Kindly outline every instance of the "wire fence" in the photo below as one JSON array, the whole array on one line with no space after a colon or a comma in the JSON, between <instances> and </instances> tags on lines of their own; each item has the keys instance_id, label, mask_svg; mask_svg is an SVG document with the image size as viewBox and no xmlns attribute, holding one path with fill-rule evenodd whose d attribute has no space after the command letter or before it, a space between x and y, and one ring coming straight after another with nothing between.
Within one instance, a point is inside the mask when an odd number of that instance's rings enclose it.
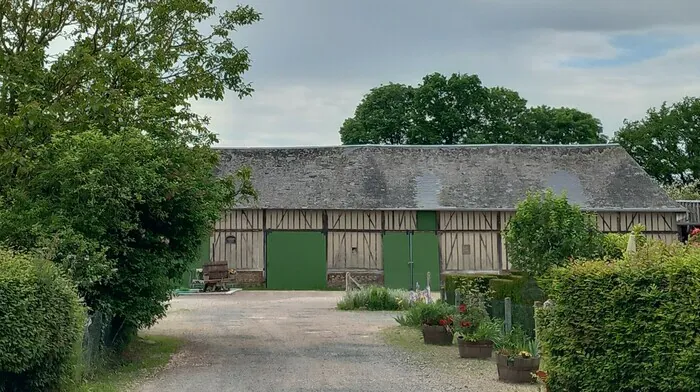
<instances>
[{"instance_id":1,"label":"wire fence","mask_svg":"<svg viewBox=\"0 0 700 392\"><path fill-rule=\"evenodd\" d=\"M111 321L110 317L101 312L95 312L90 314L87 318L84 330L82 345L82 355L84 371L88 373L99 367L106 355L105 351L108 344L107 340L110 335Z\"/></svg>"}]
</instances>

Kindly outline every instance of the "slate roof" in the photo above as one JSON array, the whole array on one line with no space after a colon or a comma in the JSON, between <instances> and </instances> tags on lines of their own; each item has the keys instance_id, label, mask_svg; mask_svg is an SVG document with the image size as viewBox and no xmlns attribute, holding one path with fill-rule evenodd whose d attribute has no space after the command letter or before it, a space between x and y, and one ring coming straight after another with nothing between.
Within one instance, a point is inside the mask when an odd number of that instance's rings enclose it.
<instances>
[{"instance_id":1,"label":"slate roof","mask_svg":"<svg viewBox=\"0 0 700 392\"><path fill-rule=\"evenodd\" d=\"M260 196L258 202L244 207L303 209L407 209L430 210L513 210L528 190L552 189L558 193L566 189L569 200L588 210L669 211L685 211L656 184L621 146L610 144L569 146L539 145L400 146L357 146L262 148L218 148L221 157L217 175L229 173L244 165L252 167L254 185Z\"/></svg>"}]
</instances>

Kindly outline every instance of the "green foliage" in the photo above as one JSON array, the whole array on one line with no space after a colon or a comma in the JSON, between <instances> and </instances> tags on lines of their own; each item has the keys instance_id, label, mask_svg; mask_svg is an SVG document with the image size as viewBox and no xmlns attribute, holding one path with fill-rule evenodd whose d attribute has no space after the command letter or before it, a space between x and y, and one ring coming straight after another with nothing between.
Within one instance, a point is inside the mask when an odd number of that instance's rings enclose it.
<instances>
[{"instance_id":1,"label":"green foliage","mask_svg":"<svg viewBox=\"0 0 700 392\"><path fill-rule=\"evenodd\" d=\"M409 304L409 294L407 290L392 289L388 289L384 287L372 286L368 286L358 290L354 290L348 293L338 302L337 307L340 310L358 310L385 311L404 310L408 308Z\"/></svg>"},{"instance_id":2,"label":"green foliage","mask_svg":"<svg viewBox=\"0 0 700 392\"><path fill-rule=\"evenodd\" d=\"M551 391L700 391L700 380L697 376L700 359L700 341L697 334L700 309L700 249L691 246L675 245L669 246L652 240L642 251L617 262L601 261L578 262L566 267L557 268L551 271L552 286L549 294L555 305L551 307L538 309L538 336L546 359Z\"/></svg>"},{"instance_id":3,"label":"green foliage","mask_svg":"<svg viewBox=\"0 0 700 392\"><path fill-rule=\"evenodd\" d=\"M700 179L697 179L685 184L677 184L667 185L664 187L666 191L670 198L674 200L700 200Z\"/></svg>"},{"instance_id":4,"label":"green foliage","mask_svg":"<svg viewBox=\"0 0 700 392\"><path fill-rule=\"evenodd\" d=\"M534 277L542 276L549 268L566 264L570 259L591 257L597 255L600 251L601 234L597 229L596 219L595 215L583 212L578 206L569 204L565 194L557 196L550 189L542 193L529 193L526 199L518 204L516 213L509 222L504 235L509 256L509 260L513 268L525 272Z\"/></svg>"},{"instance_id":5,"label":"green foliage","mask_svg":"<svg viewBox=\"0 0 700 392\"><path fill-rule=\"evenodd\" d=\"M647 237L642 234L646 228L642 225L637 224L632 229L631 233L627 233L623 234L619 233L607 233L602 236L602 245L601 256L605 258L614 259L619 259L623 257L626 252L630 237L634 236L637 249L643 248L647 241Z\"/></svg>"},{"instance_id":6,"label":"green foliage","mask_svg":"<svg viewBox=\"0 0 700 392\"><path fill-rule=\"evenodd\" d=\"M36 249L65 270L74 281L89 307L113 315L114 332L128 338L138 328L149 326L164 315L169 293L192 260L196 259L200 239L207 235L221 211L241 199L253 195L249 170L243 168L233 177L219 179L213 174L219 158L210 147L217 137L207 129L208 118L190 111L192 98L223 99L226 89L245 97L253 90L241 77L251 64L247 50L236 47L232 40L235 29L258 22L260 15L247 5L220 12L207 0L135 0L130 2L61 0L4 3L0 4L0 29L3 36L0 57L0 241L17 249ZM58 38L65 38L67 49L49 54L48 47L54 48ZM203 21L216 19L206 34L197 30Z\"/></svg>"},{"instance_id":7,"label":"green foliage","mask_svg":"<svg viewBox=\"0 0 700 392\"><path fill-rule=\"evenodd\" d=\"M516 92L502 87L485 87L477 75L459 74L445 75L434 73L425 76L417 87L393 83L371 89L357 107L353 117L346 119L340 129L341 141L345 144L469 144L498 143L544 144L599 143L606 141L600 121L591 115L572 108L552 108L545 106L527 108L527 101Z\"/></svg>"},{"instance_id":8,"label":"green foliage","mask_svg":"<svg viewBox=\"0 0 700 392\"><path fill-rule=\"evenodd\" d=\"M465 339L469 341L476 341L480 339L484 333L488 332L488 327L486 330L481 328L481 324L490 322L489 314L487 309L490 301L489 292L482 292L476 282L472 279L467 286L460 290L461 296L461 302L457 307L457 313L455 317L454 329Z\"/></svg>"},{"instance_id":9,"label":"green foliage","mask_svg":"<svg viewBox=\"0 0 700 392\"><path fill-rule=\"evenodd\" d=\"M669 105L665 102L658 108L650 108L643 119L635 121L625 121L623 127L615 134L614 141L624 147L627 151L649 174L660 182L667 185L678 184L691 184L700 179L700 156L697 152L697 147L700 143L700 132L696 130L697 118L700 113L700 98L685 97L682 101Z\"/></svg>"},{"instance_id":10,"label":"green foliage","mask_svg":"<svg viewBox=\"0 0 700 392\"><path fill-rule=\"evenodd\" d=\"M456 312L455 307L443 301L439 300L432 303L417 302L416 304L410 307L406 313L395 318L398 323L403 326L410 326L417 327L423 325L440 325L440 320L449 320L449 325L451 325Z\"/></svg>"},{"instance_id":11,"label":"green foliage","mask_svg":"<svg viewBox=\"0 0 700 392\"><path fill-rule=\"evenodd\" d=\"M445 290L447 294L447 301L451 303L455 303L455 291L467 292L473 281L480 292L487 292L489 289L489 281L493 279L501 279L505 277L501 275L475 275L471 274L463 275L451 274L445 276Z\"/></svg>"},{"instance_id":12,"label":"green foliage","mask_svg":"<svg viewBox=\"0 0 700 392\"><path fill-rule=\"evenodd\" d=\"M517 356L524 357L538 357L540 354L537 343L534 339L532 339L522 327L518 325L514 325L511 330L503 333L499 340L495 341L495 346L500 354L513 358Z\"/></svg>"},{"instance_id":13,"label":"green foliage","mask_svg":"<svg viewBox=\"0 0 700 392\"><path fill-rule=\"evenodd\" d=\"M0 249L0 348L0 391L45 391L68 385L74 381L79 369L79 345L81 340L84 320L84 310L80 303L75 289L70 281L62 276L58 269L50 263L35 256L11 252L6 249Z\"/></svg>"}]
</instances>

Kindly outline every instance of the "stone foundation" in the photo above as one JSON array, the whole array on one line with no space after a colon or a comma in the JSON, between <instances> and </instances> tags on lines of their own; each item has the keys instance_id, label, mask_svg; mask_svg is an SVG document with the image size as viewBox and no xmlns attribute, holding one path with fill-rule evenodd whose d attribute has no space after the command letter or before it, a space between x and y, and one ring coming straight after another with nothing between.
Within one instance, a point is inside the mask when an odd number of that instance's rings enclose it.
<instances>
[{"instance_id":1,"label":"stone foundation","mask_svg":"<svg viewBox=\"0 0 700 392\"><path fill-rule=\"evenodd\" d=\"M259 287L264 286L265 281L263 271L236 271L233 280L233 286L241 288L254 287Z\"/></svg>"},{"instance_id":2,"label":"stone foundation","mask_svg":"<svg viewBox=\"0 0 700 392\"><path fill-rule=\"evenodd\" d=\"M351 277L360 284L367 285L375 285L382 286L384 283L382 272L351 272ZM327 284L328 288L337 288L344 289L346 286L345 278L346 274L345 272L331 272L327 274Z\"/></svg>"}]
</instances>

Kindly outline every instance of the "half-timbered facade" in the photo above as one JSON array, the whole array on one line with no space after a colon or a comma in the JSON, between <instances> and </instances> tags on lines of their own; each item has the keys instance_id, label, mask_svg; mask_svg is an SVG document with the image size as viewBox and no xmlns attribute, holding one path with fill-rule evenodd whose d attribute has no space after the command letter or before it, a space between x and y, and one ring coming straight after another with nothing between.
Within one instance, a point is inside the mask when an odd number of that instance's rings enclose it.
<instances>
[{"instance_id":1,"label":"half-timbered facade","mask_svg":"<svg viewBox=\"0 0 700 392\"><path fill-rule=\"evenodd\" d=\"M431 272L436 286L441 275L454 273L504 273L510 269L506 247L501 235L519 202L531 190L553 189L557 192L565 191L570 201L589 211L597 213L599 230L606 232L629 232L636 223L644 225L648 236L669 242L677 240L677 215L685 210L665 194L622 148L616 145L562 146L485 145L481 146L348 146L340 147L221 149L220 174L226 174L245 165L252 167L254 185L259 194L259 201L223 213L207 243L209 257L203 262L226 263L233 269L240 284L266 285L272 288L318 288L343 285L346 271L363 281L408 288L416 283L425 284L425 272Z\"/></svg>"}]
</instances>

